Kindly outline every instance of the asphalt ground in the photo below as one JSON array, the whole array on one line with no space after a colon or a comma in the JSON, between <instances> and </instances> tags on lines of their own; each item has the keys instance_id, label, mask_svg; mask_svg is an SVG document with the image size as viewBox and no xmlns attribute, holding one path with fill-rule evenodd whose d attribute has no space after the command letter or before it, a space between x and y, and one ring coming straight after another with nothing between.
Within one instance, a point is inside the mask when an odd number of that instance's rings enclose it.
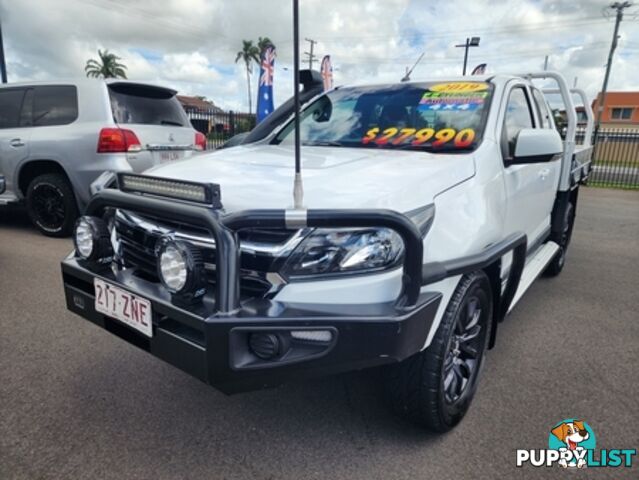
<instances>
[{"instance_id":1,"label":"asphalt ground","mask_svg":"<svg viewBox=\"0 0 639 480\"><path fill-rule=\"evenodd\" d=\"M565 270L558 278L538 280L500 329L496 348L489 353L477 397L468 415L458 428L445 436L433 436L391 415L380 396L377 370L320 379L304 380L275 389L228 397L66 311L58 261L71 249L71 241L45 238L30 227L21 210L0 210L0 479L167 479L345 479L639 478L639 458L635 457L633 469L600 468L574 472L556 468L515 467L515 449L546 448L550 427L564 418L580 417L597 433L597 448L639 448L639 204L639 192L582 189L573 241Z\"/></svg>"}]
</instances>

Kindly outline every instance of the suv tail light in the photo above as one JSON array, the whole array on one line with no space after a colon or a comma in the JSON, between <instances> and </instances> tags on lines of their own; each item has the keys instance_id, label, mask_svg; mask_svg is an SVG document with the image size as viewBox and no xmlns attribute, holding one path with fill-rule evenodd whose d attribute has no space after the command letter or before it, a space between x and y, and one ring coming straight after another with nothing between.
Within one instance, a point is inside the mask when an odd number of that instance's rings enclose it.
<instances>
[{"instance_id":1,"label":"suv tail light","mask_svg":"<svg viewBox=\"0 0 639 480\"><path fill-rule=\"evenodd\" d=\"M196 132L195 135L195 149L200 151L205 150L206 150L207 144L207 140L205 135L200 132Z\"/></svg>"},{"instance_id":2,"label":"suv tail light","mask_svg":"<svg viewBox=\"0 0 639 480\"><path fill-rule=\"evenodd\" d=\"M139 140L133 131L119 128L104 128L100 131L97 149L97 153L123 153L140 151L142 147Z\"/></svg>"}]
</instances>

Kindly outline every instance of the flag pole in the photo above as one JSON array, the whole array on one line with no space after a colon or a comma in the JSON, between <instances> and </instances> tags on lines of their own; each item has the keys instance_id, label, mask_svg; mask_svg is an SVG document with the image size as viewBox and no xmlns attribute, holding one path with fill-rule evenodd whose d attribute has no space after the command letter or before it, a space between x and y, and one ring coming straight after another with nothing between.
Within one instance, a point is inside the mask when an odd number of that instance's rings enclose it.
<instances>
[{"instance_id":1,"label":"flag pole","mask_svg":"<svg viewBox=\"0 0 639 480\"><path fill-rule=\"evenodd\" d=\"M293 0L293 32L294 80L294 133L295 171L294 188L293 192L295 209L303 209L303 185L301 171L300 125L300 109L299 86L300 79L299 64L299 4L298 0Z\"/></svg>"}]
</instances>

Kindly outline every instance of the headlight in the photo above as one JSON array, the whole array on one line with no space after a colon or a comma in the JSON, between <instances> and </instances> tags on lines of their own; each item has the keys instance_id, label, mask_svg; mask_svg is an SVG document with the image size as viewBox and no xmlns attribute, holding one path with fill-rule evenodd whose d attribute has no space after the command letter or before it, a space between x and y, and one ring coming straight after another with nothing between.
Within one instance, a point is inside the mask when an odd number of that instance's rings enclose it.
<instances>
[{"instance_id":1,"label":"headlight","mask_svg":"<svg viewBox=\"0 0 639 480\"><path fill-rule=\"evenodd\" d=\"M400 236L391 229L383 228L376 229L317 229L298 246L286 263L284 269L284 274L288 276L295 276L370 271L380 270L395 266L400 263L404 250L403 242Z\"/></svg>"},{"instance_id":2,"label":"headlight","mask_svg":"<svg viewBox=\"0 0 639 480\"><path fill-rule=\"evenodd\" d=\"M167 238L162 238L158 250L158 276L167 290L183 300L190 301L198 299L205 293L206 279L202 255L199 250L188 243Z\"/></svg>"},{"instance_id":3,"label":"headlight","mask_svg":"<svg viewBox=\"0 0 639 480\"><path fill-rule=\"evenodd\" d=\"M106 264L111 262L113 258L113 250L111 246L109 231L105 222L99 218L88 216L81 216L76 223L73 239L76 252L76 256L83 260L100 264Z\"/></svg>"}]
</instances>

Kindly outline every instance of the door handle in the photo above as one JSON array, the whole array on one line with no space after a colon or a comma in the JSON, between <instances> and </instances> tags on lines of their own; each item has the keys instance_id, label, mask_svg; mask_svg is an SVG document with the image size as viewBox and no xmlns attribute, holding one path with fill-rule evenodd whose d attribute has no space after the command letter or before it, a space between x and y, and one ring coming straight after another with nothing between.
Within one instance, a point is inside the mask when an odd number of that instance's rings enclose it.
<instances>
[{"instance_id":1,"label":"door handle","mask_svg":"<svg viewBox=\"0 0 639 480\"><path fill-rule=\"evenodd\" d=\"M21 147L25 145L23 141L19 138L15 138L11 140L9 142L12 147Z\"/></svg>"},{"instance_id":2,"label":"door handle","mask_svg":"<svg viewBox=\"0 0 639 480\"><path fill-rule=\"evenodd\" d=\"M546 168L545 168L539 171L539 177L542 179L546 179L550 173L550 169Z\"/></svg>"}]
</instances>

